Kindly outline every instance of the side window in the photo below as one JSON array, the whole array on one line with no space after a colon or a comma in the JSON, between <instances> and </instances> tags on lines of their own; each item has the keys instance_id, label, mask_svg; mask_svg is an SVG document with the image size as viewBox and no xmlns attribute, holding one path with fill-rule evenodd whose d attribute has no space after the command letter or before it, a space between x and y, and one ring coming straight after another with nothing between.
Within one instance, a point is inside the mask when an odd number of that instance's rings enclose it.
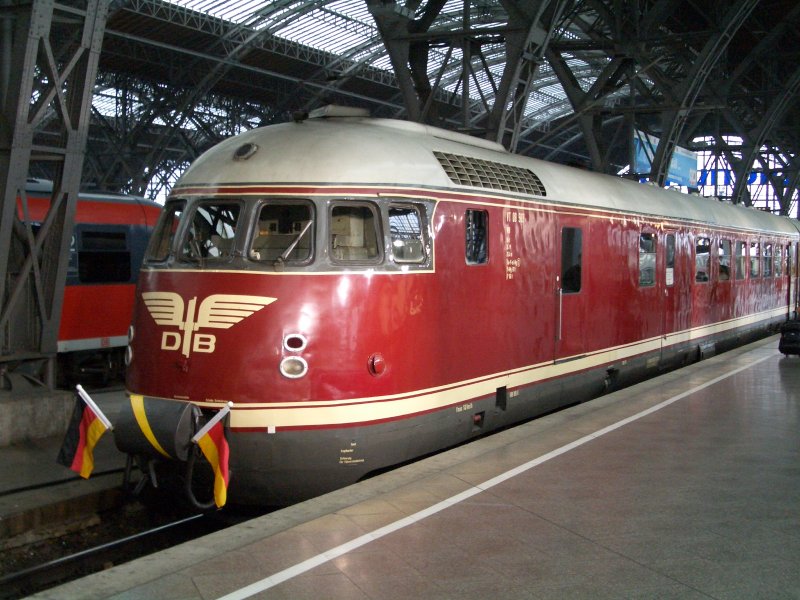
<instances>
[{"instance_id":1,"label":"side window","mask_svg":"<svg viewBox=\"0 0 800 600\"><path fill-rule=\"evenodd\" d=\"M580 292L582 285L582 230L578 228L572 228L564 227L562 231L561 265L562 267L562 293L575 293Z\"/></svg>"},{"instance_id":2,"label":"side window","mask_svg":"<svg viewBox=\"0 0 800 600\"><path fill-rule=\"evenodd\" d=\"M772 253L773 245L768 243L764 245L763 260L763 270L762 272L764 277L772 277L773 258Z\"/></svg>"},{"instance_id":3,"label":"side window","mask_svg":"<svg viewBox=\"0 0 800 600\"><path fill-rule=\"evenodd\" d=\"M722 239L718 250L719 266L719 281L726 281L730 279L731 255L731 241L726 239Z\"/></svg>"},{"instance_id":4,"label":"side window","mask_svg":"<svg viewBox=\"0 0 800 600\"><path fill-rule=\"evenodd\" d=\"M312 205L303 201L276 200L268 202L261 206L255 226L248 255L251 260L273 262L303 262L308 260L312 257L314 234L314 223Z\"/></svg>"},{"instance_id":5,"label":"side window","mask_svg":"<svg viewBox=\"0 0 800 600\"><path fill-rule=\"evenodd\" d=\"M639 287L647 287L655 285L656 246L655 234L651 233L641 233L639 237Z\"/></svg>"},{"instance_id":6,"label":"side window","mask_svg":"<svg viewBox=\"0 0 800 600\"><path fill-rule=\"evenodd\" d=\"M760 261L759 242L750 242L750 277L760 277Z\"/></svg>"},{"instance_id":7,"label":"side window","mask_svg":"<svg viewBox=\"0 0 800 600\"><path fill-rule=\"evenodd\" d=\"M775 248L774 263L774 273L776 277L782 277L783 273L782 246L776 244Z\"/></svg>"},{"instance_id":8,"label":"side window","mask_svg":"<svg viewBox=\"0 0 800 600\"><path fill-rule=\"evenodd\" d=\"M167 202L149 242L145 260L149 261L160 262L165 261L168 257L180 220L182 214L185 209L185 201L181 200L177 201L173 200Z\"/></svg>"},{"instance_id":9,"label":"side window","mask_svg":"<svg viewBox=\"0 0 800 600\"><path fill-rule=\"evenodd\" d=\"M392 253L393 260L397 263L419 263L425 261L425 251L423 235L423 222L420 209L416 206L398 205L391 205L388 210Z\"/></svg>"},{"instance_id":10,"label":"side window","mask_svg":"<svg viewBox=\"0 0 800 600\"><path fill-rule=\"evenodd\" d=\"M482 264L488 262L488 212L481 210L470 210L466 210L465 219L466 263L471 265Z\"/></svg>"},{"instance_id":11,"label":"side window","mask_svg":"<svg viewBox=\"0 0 800 600\"><path fill-rule=\"evenodd\" d=\"M666 237L666 273L665 282L667 286L672 286L674 283L674 274L676 250L676 238L674 234L668 234Z\"/></svg>"},{"instance_id":12,"label":"side window","mask_svg":"<svg viewBox=\"0 0 800 600\"><path fill-rule=\"evenodd\" d=\"M124 227L111 225L105 230L102 226L84 225L78 233L78 278L81 283L121 283L131 281L131 254L129 249L127 232Z\"/></svg>"},{"instance_id":13,"label":"side window","mask_svg":"<svg viewBox=\"0 0 800 600\"><path fill-rule=\"evenodd\" d=\"M331 211L330 234L330 247L331 257L336 261L373 261L379 258L380 254L379 250L376 212L372 205L362 204L349 204L345 205L334 205Z\"/></svg>"},{"instance_id":14,"label":"side window","mask_svg":"<svg viewBox=\"0 0 800 600\"><path fill-rule=\"evenodd\" d=\"M221 259L232 257L233 246L241 208L238 203L209 201L201 201L194 212L190 225L183 243L183 256L190 260Z\"/></svg>"},{"instance_id":15,"label":"side window","mask_svg":"<svg viewBox=\"0 0 800 600\"><path fill-rule=\"evenodd\" d=\"M711 240L707 237L697 237L695 247L696 247L695 262L695 282L705 282L709 281L710 273L710 262Z\"/></svg>"},{"instance_id":16,"label":"side window","mask_svg":"<svg viewBox=\"0 0 800 600\"><path fill-rule=\"evenodd\" d=\"M746 264L747 260L746 247L746 243L738 240L735 244L735 258L736 262L735 267L735 277L738 281L746 278Z\"/></svg>"}]
</instances>

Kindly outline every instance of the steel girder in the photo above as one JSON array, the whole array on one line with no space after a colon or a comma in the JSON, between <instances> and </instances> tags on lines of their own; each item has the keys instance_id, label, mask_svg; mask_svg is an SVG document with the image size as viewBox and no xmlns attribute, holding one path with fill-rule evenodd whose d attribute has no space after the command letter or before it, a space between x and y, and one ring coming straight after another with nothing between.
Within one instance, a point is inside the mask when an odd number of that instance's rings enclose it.
<instances>
[{"instance_id":1,"label":"steel girder","mask_svg":"<svg viewBox=\"0 0 800 600\"><path fill-rule=\"evenodd\" d=\"M3 288L0 298L0 361L6 364L12 361L52 357L56 353L58 329L87 134L92 93L108 8L108 0L92 0L57 4L51 0L35 0L31 3L5 2L2 9L7 26L3 28L3 46L12 50L5 58L15 67L10 70L2 95L4 99L0 125L0 189L4 191L0 219L0 278ZM36 232L29 217L26 184L31 162L46 161L54 164L55 180L50 209ZM51 110L57 113L60 126L57 138L37 139L37 131ZM33 82L47 82L37 89ZM19 198L22 220L17 216ZM67 22L67 33L59 27Z\"/></svg>"}]
</instances>

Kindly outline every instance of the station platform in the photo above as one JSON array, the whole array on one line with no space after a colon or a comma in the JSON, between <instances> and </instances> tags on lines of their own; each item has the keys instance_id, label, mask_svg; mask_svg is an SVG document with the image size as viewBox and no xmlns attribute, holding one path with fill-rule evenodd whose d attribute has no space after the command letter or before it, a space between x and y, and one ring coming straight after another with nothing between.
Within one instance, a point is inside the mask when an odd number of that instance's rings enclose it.
<instances>
[{"instance_id":1,"label":"station platform","mask_svg":"<svg viewBox=\"0 0 800 600\"><path fill-rule=\"evenodd\" d=\"M35 598L199 599L288 598L364 599L607 598L799 598L800 588L800 358L780 356L775 336L437 455L349 487L252 520L188 543L38 594Z\"/></svg>"}]
</instances>

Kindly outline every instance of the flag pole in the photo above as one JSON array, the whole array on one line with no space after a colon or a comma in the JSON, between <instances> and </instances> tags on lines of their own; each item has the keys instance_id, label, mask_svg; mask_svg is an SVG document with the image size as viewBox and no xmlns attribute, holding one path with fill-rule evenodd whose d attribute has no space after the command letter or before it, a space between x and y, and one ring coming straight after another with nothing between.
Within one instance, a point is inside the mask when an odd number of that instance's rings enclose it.
<instances>
[{"instance_id":1,"label":"flag pole","mask_svg":"<svg viewBox=\"0 0 800 600\"><path fill-rule=\"evenodd\" d=\"M230 401L225 404L223 408L218 411L216 415L209 420L191 439L192 442L196 444L200 438L201 438L213 427L226 416L233 406L233 402Z\"/></svg>"},{"instance_id":2,"label":"flag pole","mask_svg":"<svg viewBox=\"0 0 800 600\"><path fill-rule=\"evenodd\" d=\"M82 387L79 383L76 387L78 393L81 398L92 410L96 414L98 418L108 430L113 430L113 426L110 421L100 409L99 407Z\"/></svg>"}]
</instances>

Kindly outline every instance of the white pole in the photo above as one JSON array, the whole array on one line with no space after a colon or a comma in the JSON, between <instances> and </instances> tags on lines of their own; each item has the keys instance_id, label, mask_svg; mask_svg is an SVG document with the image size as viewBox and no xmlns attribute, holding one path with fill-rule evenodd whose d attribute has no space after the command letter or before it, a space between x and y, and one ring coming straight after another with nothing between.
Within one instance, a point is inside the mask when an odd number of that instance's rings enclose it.
<instances>
[{"instance_id":1,"label":"white pole","mask_svg":"<svg viewBox=\"0 0 800 600\"><path fill-rule=\"evenodd\" d=\"M93 411L108 430L113 430L113 426L108 418L104 414L99 407L91 398L79 383L76 388L80 397Z\"/></svg>"},{"instance_id":2,"label":"white pole","mask_svg":"<svg viewBox=\"0 0 800 600\"><path fill-rule=\"evenodd\" d=\"M229 401L225 406L221 409L192 437L191 441L196 444L200 438L201 438L215 425L226 416L233 406L233 403Z\"/></svg>"}]
</instances>

